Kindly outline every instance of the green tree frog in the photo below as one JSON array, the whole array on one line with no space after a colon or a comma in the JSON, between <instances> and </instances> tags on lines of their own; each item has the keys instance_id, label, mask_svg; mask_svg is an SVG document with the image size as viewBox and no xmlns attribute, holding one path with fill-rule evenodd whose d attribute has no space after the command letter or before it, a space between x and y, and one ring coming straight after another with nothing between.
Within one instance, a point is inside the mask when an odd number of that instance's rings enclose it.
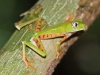
<instances>
[{"instance_id":1,"label":"green tree frog","mask_svg":"<svg viewBox=\"0 0 100 75\"><path fill-rule=\"evenodd\" d=\"M16 27L19 31L20 29L28 24L30 24L32 22L37 21L37 26L36 31L31 38L31 39L28 40L30 41L22 41L23 47L23 61L24 61L26 65L26 67L27 71L29 66L30 67L34 69L35 70L37 69L33 67L34 66L30 64L32 63L27 59L27 56L25 52L25 45L32 49L41 56L44 57L48 56L47 54L46 56L46 51L41 41L42 40L46 39L55 38L55 39L59 37L63 37L62 38L58 43L57 41L57 46L58 52L60 51L60 47L61 43L65 41L66 39L72 35L72 33L74 33L78 31L84 30L86 29L86 25L80 20L65 22L60 23L55 25L52 25L47 27L42 30L41 29L41 25L42 19L40 18L37 18L33 19L24 23L23 23L18 24L17 22ZM33 41L35 42L37 46L36 47L33 43Z\"/></svg>"}]
</instances>

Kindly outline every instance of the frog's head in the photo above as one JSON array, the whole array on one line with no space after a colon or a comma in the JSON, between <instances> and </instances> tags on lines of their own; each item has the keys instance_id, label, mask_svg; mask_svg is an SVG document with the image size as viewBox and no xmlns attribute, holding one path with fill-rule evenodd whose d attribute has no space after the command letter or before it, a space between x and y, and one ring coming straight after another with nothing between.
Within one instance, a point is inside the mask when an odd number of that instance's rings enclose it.
<instances>
[{"instance_id":1,"label":"frog's head","mask_svg":"<svg viewBox=\"0 0 100 75\"><path fill-rule=\"evenodd\" d=\"M78 20L74 21L70 22L70 23L67 28L68 28L69 32L74 32L83 30L83 32L86 28L86 26L81 20Z\"/></svg>"}]
</instances>

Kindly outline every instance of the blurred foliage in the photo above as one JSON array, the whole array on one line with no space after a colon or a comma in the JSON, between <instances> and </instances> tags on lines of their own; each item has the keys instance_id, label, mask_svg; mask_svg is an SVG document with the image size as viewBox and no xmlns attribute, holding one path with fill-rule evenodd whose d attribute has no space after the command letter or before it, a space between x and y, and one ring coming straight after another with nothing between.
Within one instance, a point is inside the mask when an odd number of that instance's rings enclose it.
<instances>
[{"instance_id":1,"label":"blurred foliage","mask_svg":"<svg viewBox=\"0 0 100 75\"><path fill-rule=\"evenodd\" d=\"M67 52L65 56L62 60L60 64L57 66L56 70L53 75L100 75L100 58L99 60L100 54L100 24L99 26L100 22L100 17L98 17L91 27L90 27L88 31L87 31L78 39L76 43L70 47L68 52ZM37 0L10 0L8 1L0 0L0 48L4 47L3 46L7 41L15 30L14 23L21 19L21 18L18 16L22 13L26 11L31 7L32 7Z\"/></svg>"}]
</instances>

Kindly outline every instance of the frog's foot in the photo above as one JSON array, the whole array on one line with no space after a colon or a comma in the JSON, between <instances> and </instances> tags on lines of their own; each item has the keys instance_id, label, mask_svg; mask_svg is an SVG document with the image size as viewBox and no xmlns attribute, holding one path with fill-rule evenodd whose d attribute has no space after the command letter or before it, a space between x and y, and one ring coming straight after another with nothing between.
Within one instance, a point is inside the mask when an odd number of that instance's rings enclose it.
<instances>
[{"instance_id":1,"label":"frog's foot","mask_svg":"<svg viewBox=\"0 0 100 75\"><path fill-rule=\"evenodd\" d=\"M31 67L34 71L38 70L31 64L35 61L33 60L28 60L28 56L29 55L25 54L25 59L22 54L20 55L24 58L22 58L26 66L26 73L29 73L29 71L28 67Z\"/></svg>"},{"instance_id":2,"label":"frog's foot","mask_svg":"<svg viewBox=\"0 0 100 75\"><path fill-rule=\"evenodd\" d=\"M60 53L58 51L56 54L56 59L59 59Z\"/></svg>"},{"instance_id":3,"label":"frog's foot","mask_svg":"<svg viewBox=\"0 0 100 75\"><path fill-rule=\"evenodd\" d=\"M57 50L58 50L56 54L56 59L59 59L59 56L63 55L62 54L60 51L60 42L57 42Z\"/></svg>"},{"instance_id":4,"label":"frog's foot","mask_svg":"<svg viewBox=\"0 0 100 75\"><path fill-rule=\"evenodd\" d=\"M24 61L26 65L26 73L29 73L28 67L30 67L36 72L37 69L31 64L35 61L34 60L30 60L26 59L26 61Z\"/></svg>"},{"instance_id":5,"label":"frog's foot","mask_svg":"<svg viewBox=\"0 0 100 75\"><path fill-rule=\"evenodd\" d=\"M57 51L56 58L56 59L60 59L58 58L63 55L60 51L58 53Z\"/></svg>"},{"instance_id":6,"label":"frog's foot","mask_svg":"<svg viewBox=\"0 0 100 75\"><path fill-rule=\"evenodd\" d=\"M63 37L65 38L61 38L63 39L58 42L57 43L57 50L58 50L56 55L56 59L60 59L58 58L64 54L61 52L60 46L62 41L66 39L66 37Z\"/></svg>"},{"instance_id":7,"label":"frog's foot","mask_svg":"<svg viewBox=\"0 0 100 75\"><path fill-rule=\"evenodd\" d=\"M75 16L74 14L70 14L70 13L71 12L67 11L67 16L65 20L67 22L74 20Z\"/></svg>"}]
</instances>

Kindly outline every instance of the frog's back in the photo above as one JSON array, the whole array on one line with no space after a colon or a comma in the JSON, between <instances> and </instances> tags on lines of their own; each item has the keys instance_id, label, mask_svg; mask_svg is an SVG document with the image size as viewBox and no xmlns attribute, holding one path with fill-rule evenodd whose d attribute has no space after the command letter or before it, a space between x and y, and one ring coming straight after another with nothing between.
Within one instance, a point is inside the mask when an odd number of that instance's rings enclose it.
<instances>
[{"instance_id":1,"label":"frog's back","mask_svg":"<svg viewBox=\"0 0 100 75\"><path fill-rule=\"evenodd\" d=\"M46 34L51 34L64 33L65 31L64 32L65 29L63 28L67 27L68 23L66 22L67 23L62 23L51 26L46 27L46 28L39 32L38 33L39 35Z\"/></svg>"},{"instance_id":2,"label":"frog's back","mask_svg":"<svg viewBox=\"0 0 100 75\"><path fill-rule=\"evenodd\" d=\"M50 34L54 34L61 33L59 34L68 33L76 32L81 30L85 30L86 26L81 20L77 20L75 21L65 22L51 26L49 26L39 32L35 33L39 36L40 35Z\"/></svg>"}]
</instances>

